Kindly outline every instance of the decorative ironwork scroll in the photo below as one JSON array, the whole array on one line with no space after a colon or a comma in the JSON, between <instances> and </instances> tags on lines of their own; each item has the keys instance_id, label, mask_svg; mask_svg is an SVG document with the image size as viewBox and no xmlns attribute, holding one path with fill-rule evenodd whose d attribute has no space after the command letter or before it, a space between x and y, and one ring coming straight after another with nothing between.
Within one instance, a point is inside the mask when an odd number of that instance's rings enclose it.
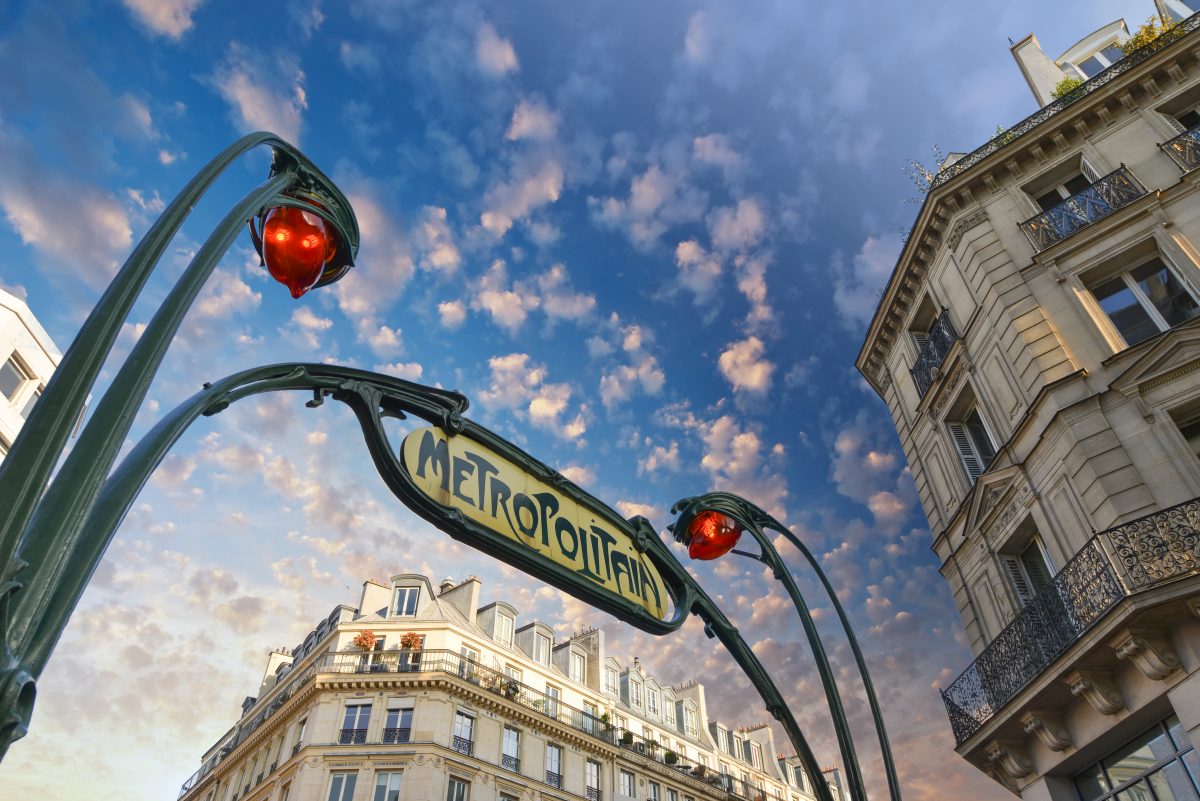
<instances>
[{"instance_id":1,"label":"decorative ironwork scroll","mask_svg":"<svg viewBox=\"0 0 1200 801\"><path fill-rule=\"evenodd\" d=\"M1147 191L1126 168L1122 166L1059 204L1020 224L1035 249L1039 252L1067 238L1082 229L1108 216L1118 209L1143 196Z\"/></svg>"},{"instance_id":2,"label":"decorative ironwork scroll","mask_svg":"<svg viewBox=\"0 0 1200 801\"><path fill-rule=\"evenodd\" d=\"M948 310L944 309L929 329L927 341L920 349L915 363L910 372L922 398L927 393L935 379L935 371L940 368L954 343L958 337L950 320Z\"/></svg>"}]
</instances>

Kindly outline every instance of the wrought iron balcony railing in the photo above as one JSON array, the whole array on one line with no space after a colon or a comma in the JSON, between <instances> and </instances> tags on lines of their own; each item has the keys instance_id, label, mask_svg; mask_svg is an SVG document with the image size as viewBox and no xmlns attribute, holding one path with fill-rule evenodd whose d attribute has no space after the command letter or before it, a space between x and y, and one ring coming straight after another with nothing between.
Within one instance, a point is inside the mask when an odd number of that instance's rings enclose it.
<instances>
[{"instance_id":1,"label":"wrought iron balcony railing","mask_svg":"<svg viewBox=\"0 0 1200 801\"><path fill-rule=\"evenodd\" d=\"M353 728L351 729L340 729L339 734L338 743L343 745L352 744L365 744L366 740L366 729Z\"/></svg>"},{"instance_id":2,"label":"wrought iron balcony railing","mask_svg":"<svg viewBox=\"0 0 1200 801\"><path fill-rule=\"evenodd\" d=\"M1181 21L1167 33L1155 40L1133 51L1086 81L1075 90L1053 101L942 170L934 177L931 188L935 188L950 180L1004 147L1024 136L1083 97L1096 91L1160 51L1173 48L1176 42L1200 27L1200 12Z\"/></svg>"},{"instance_id":3,"label":"wrought iron balcony railing","mask_svg":"<svg viewBox=\"0 0 1200 801\"><path fill-rule=\"evenodd\" d=\"M599 788L595 787L587 787L585 791L585 796L588 801L601 801L601 793Z\"/></svg>"},{"instance_id":4,"label":"wrought iron balcony railing","mask_svg":"<svg viewBox=\"0 0 1200 801\"><path fill-rule=\"evenodd\" d=\"M562 785L562 774L550 771L546 771L545 778L546 784L547 784L555 788L561 789Z\"/></svg>"},{"instance_id":5,"label":"wrought iron balcony railing","mask_svg":"<svg viewBox=\"0 0 1200 801\"><path fill-rule=\"evenodd\" d=\"M1080 230L1108 216L1117 210L1146 194L1146 190L1123 164L1117 169L1053 207L1020 224L1035 250L1039 252L1069 237Z\"/></svg>"},{"instance_id":6,"label":"wrought iron balcony railing","mask_svg":"<svg viewBox=\"0 0 1200 801\"><path fill-rule=\"evenodd\" d=\"M950 320L948 310L943 309L929 330L925 344L921 347L914 365L910 371L921 397L924 397L932 385L936 371L940 368L957 338L956 332Z\"/></svg>"},{"instance_id":7,"label":"wrought iron balcony railing","mask_svg":"<svg viewBox=\"0 0 1200 801\"><path fill-rule=\"evenodd\" d=\"M958 744L969 738L1124 598L1167 581L1200 572L1200 497L1097 534L1066 565L1021 611L960 676L941 694Z\"/></svg>"},{"instance_id":8,"label":"wrought iron balcony railing","mask_svg":"<svg viewBox=\"0 0 1200 801\"><path fill-rule=\"evenodd\" d=\"M473 750L473 740L455 735L452 739L451 746L452 750L465 755L471 755Z\"/></svg>"},{"instance_id":9,"label":"wrought iron balcony railing","mask_svg":"<svg viewBox=\"0 0 1200 801\"><path fill-rule=\"evenodd\" d=\"M1200 125L1186 131L1159 146L1185 173L1200 166Z\"/></svg>"},{"instance_id":10,"label":"wrought iron balcony railing","mask_svg":"<svg viewBox=\"0 0 1200 801\"><path fill-rule=\"evenodd\" d=\"M520 761L518 757L505 754L501 755L501 767L514 772L520 772Z\"/></svg>"},{"instance_id":11,"label":"wrought iron balcony railing","mask_svg":"<svg viewBox=\"0 0 1200 801\"><path fill-rule=\"evenodd\" d=\"M388 744L409 743L411 735L411 727L400 727L398 728L385 728L383 732L383 743Z\"/></svg>"}]
</instances>

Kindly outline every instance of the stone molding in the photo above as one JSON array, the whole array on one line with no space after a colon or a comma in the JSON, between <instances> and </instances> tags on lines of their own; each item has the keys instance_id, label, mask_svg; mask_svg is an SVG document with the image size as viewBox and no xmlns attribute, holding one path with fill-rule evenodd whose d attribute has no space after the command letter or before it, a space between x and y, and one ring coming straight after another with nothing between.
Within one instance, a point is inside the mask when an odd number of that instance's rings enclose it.
<instances>
[{"instance_id":1,"label":"stone molding","mask_svg":"<svg viewBox=\"0 0 1200 801\"><path fill-rule=\"evenodd\" d=\"M1125 700L1122 693L1111 680L1111 674L1105 671L1076 670L1064 677L1064 681L1069 687L1072 694L1077 697L1081 696L1098 712L1105 715L1112 715L1125 708Z\"/></svg>"},{"instance_id":2,"label":"stone molding","mask_svg":"<svg viewBox=\"0 0 1200 801\"><path fill-rule=\"evenodd\" d=\"M1108 642L1115 651L1118 659L1126 659L1133 663L1150 680L1163 680L1180 668L1180 660L1170 646L1164 633L1157 629L1132 627L1124 630Z\"/></svg>"},{"instance_id":3,"label":"stone molding","mask_svg":"<svg viewBox=\"0 0 1200 801\"><path fill-rule=\"evenodd\" d=\"M1022 715L1020 719L1026 734L1035 734L1050 751L1061 752L1072 746L1073 742L1058 713L1047 710L1029 710Z\"/></svg>"},{"instance_id":4,"label":"stone molding","mask_svg":"<svg viewBox=\"0 0 1200 801\"><path fill-rule=\"evenodd\" d=\"M1029 775L1033 772L1033 765L1022 743L1017 741L999 740L994 740L986 746L986 755L989 761L1009 779L1013 781Z\"/></svg>"}]
</instances>

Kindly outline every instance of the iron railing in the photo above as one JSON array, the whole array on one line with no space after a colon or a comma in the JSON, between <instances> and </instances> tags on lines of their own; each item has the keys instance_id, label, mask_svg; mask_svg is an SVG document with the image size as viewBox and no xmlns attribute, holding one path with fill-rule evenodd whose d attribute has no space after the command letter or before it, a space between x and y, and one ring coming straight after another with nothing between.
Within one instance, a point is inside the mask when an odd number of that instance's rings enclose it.
<instances>
[{"instance_id":1,"label":"iron railing","mask_svg":"<svg viewBox=\"0 0 1200 801\"><path fill-rule=\"evenodd\" d=\"M1002 707L1068 649L1122 599L1166 581L1200 572L1200 497L1107 530L1094 536L1021 611L960 676L941 694L958 744L964 742L1000 711Z\"/></svg>"},{"instance_id":2,"label":"iron railing","mask_svg":"<svg viewBox=\"0 0 1200 801\"><path fill-rule=\"evenodd\" d=\"M518 757L505 754L501 755L501 767L511 771L520 773L520 761Z\"/></svg>"},{"instance_id":3,"label":"iron railing","mask_svg":"<svg viewBox=\"0 0 1200 801\"><path fill-rule=\"evenodd\" d=\"M339 734L338 743L343 745L352 744L360 745L366 743L366 729L353 728L351 729L340 729Z\"/></svg>"},{"instance_id":4,"label":"iron railing","mask_svg":"<svg viewBox=\"0 0 1200 801\"><path fill-rule=\"evenodd\" d=\"M1182 133L1159 146L1180 168L1184 173L1200 167L1200 126L1196 126Z\"/></svg>"},{"instance_id":5,"label":"iron railing","mask_svg":"<svg viewBox=\"0 0 1200 801\"><path fill-rule=\"evenodd\" d=\"M1039 252L1069 237L1080 230L1108 216L1117 210L1146 194L1146 190L1123 164L1117 169L1053 207L1019 224L1029 239L1035 250Z\"/></svg>"},{"instance_id":6,"label":"iron railing","mask_svg":"<svg viewBox=\"0 0 1200 801\"><path fill-rule=\"evenodd\" d=\"M473 751L473 740L456 735L452 737L451 749L459 753L466 755L471 755Z\"/></svg>"},{"instance_id":7,"label":"iron railing","mask_svg":"<svg viewBox=\"0 0 1200 801\"><path fill-rule=\"evenodd\" d=\"M545 783L554 788L561 789L562 785L562 774L550 771L546 771L545 776Z\"/></svg>"},{"instance_id":8,"label":"iron railing","mask_svg":"<svg viewBox=\"0 0 1200 801\"><path fill-rule=\"evenodd\" d=\"M957 337L947 309L943 309L929 330L926 341L919 351L916 361L910 371L921 397L927 393L935 379L935 373L942 365Z\"/></svg>"},{"instance_id":9,"label":"iron railing","mask_svg":"<svg viewBox=\"0 0 1200 801\"><path fill-rule=\"evenodd\" d=\"M978 163L989 156L1027 134L1080 99L1098 90L1158 52L1172 47L1180 38L1200 28L1200 14L1194 14L1180 22L1167 33L1146 45L1133 51L1086 81L1073 91L1053 101L942 170L932 179L930 189L935 189Z\"/></svg>"},{"instance_id":10,"label":"iron railing","mask_svg":"<svg viewBox=\"0 0 1200 801\"><path fill-rule=\"evenodd\" d=\"M398 727L396 728L385 728L383 732L383 738L382 742L385 744L393 744L406 743L410 741L411 731L411 727Z\"/></svg>"},{"instance_id":11,"label":"iron railing","mask_svg":"<svg viewBox=\"0 0 1200 801\"><path fill-rule=\"evenodd\" d=\"M589 801L601 801L601 793L599 788L595 787L587 787L585 791L585 798Z\"/></svg>"}]
</instances>

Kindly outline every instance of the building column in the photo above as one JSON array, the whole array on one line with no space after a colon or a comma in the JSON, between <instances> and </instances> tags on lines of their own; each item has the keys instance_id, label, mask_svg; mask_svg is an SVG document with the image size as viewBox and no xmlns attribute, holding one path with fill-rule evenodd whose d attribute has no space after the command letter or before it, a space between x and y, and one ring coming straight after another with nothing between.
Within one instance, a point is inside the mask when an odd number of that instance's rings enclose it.
<instances>
[{"instance_id":1,"label":"building column","mask_svg":"<svg viewBox=\"0 0 1200 801\"><path fill-rule=\"evenodd\" d=\"M1071 781L1062 777L1050 776L1042 776L1023 788L1020 795L1023 801L1077 801L1078 796Z\"/></svg>"}]
</instances>

